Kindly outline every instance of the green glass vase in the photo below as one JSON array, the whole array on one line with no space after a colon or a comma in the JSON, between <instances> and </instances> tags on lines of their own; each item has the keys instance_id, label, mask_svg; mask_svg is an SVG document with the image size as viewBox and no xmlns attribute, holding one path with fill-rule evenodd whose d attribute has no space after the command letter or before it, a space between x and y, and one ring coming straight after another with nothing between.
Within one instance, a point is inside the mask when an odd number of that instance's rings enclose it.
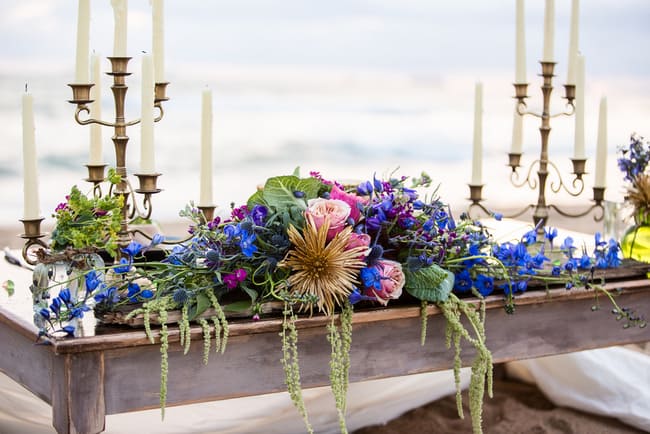
<instances>
[{"instance_id":1,"label":"green glass vase","mask_svg":"<svg viewBox=\"0 0 650 434\"><path fill-rule=\"evenodd\" d=\"M637 224L631 227L626 231L621 240L621 250L624 258L629 258L644 262L650 262L650 224L645 223L643 224Z\"/></svg>"}]
</instances>

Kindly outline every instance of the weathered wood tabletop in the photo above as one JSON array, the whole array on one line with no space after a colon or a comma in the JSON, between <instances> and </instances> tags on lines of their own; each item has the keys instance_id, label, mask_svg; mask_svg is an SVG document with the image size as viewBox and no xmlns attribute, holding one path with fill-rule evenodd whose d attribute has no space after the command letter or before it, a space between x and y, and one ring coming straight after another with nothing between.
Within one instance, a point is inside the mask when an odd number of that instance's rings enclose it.
<instances>
[{"instance_id":1,"label":"weathered wood tabletop","mask_svg":"<svg viewBox=\"0 0 650 434\"><path fill-rule=\"evenodd\" d=\"M37 345L37 330L32 324L31 307L19 302L0 306L0 370L52 405L54 428L60 433L98 433L104 430L105 415L158 407L159 403L160 367L160 350L158 339L152 345L141 329L102 327L86 331L87 337L54 341L49 345ZM616 322L607 297L599 297L601 309L592 311L595 300L591 289L560 289L528 291L516 298L516 314L509 315L504 312L502 294L487 297L486 337L496 363L650 340L650 327L624 329ZM170 327L168 405L178 405L253 395L285 390L281 362L280 319L269 318L257 322L237 321L231 322L228 348L223 355L211 354L208 366L202 363L202 331L200 327L192 328L193 346L187 355L183 355L177 329ZM453 352L445 348L444 338L445 319L437 307L430 305L426 346L420 346L420 306L397 306L356 312L353 317L350 382L447 369L453 367ZM326 318L319 316L298 320L301 374L303 388L328 384L330 349L326 339ZM650 282L643 274L608 270L606 287L616 293L617 302L647 315L650 311ZM465 362L471 360L472 348L463 348Z\"/></svg>"}]
</instances>

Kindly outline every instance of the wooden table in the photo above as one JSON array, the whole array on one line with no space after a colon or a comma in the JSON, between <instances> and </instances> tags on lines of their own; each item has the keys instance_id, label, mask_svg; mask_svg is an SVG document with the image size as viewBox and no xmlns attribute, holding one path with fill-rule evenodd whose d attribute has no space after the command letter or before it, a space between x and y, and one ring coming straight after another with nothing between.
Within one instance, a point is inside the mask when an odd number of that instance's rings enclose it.
<instances>
[{"instance_id":1,"label":"wooden table","mask_svg":"<svg viewBox=\"0 0 650 434\"><path fill-rule=\"evenodd\" d=\"M54 428L60 433L98 433L104 430L105 415L159 407L160 355L158 341L151 345L143 330L104 328L88 331L91 336L56 341L49 345L36 345L37 331L31 322L31 307L19 302L0 307L0 370L52 406ZM486 326L487 344L496 363L650 340L650 327L623 329L611 313L611 306L605 297L600 297L601 309L593 312L594 292L582 289L553 289L549 291L530 291L517 297L516 314L506 315L501 295L488 296ZM202 331L198 326L192 329L193 346L185 356L178 343L178 330L170 327L168 406L254 395L286 390L281 364L280 319L265 319L255 322L231 322L228 347L224 355L211 354L208 366L202 364ZM354 313L350 382L448 369L453 366L453 352L444 348L444 318L437 306L430 306L426 346L420 346L420 309L414 306L400 306ZM302 383L305 388L328 384L330 347L326 339L326 318L315 317L299 319L299 340ZM650 281L642 277L627 277L620 280L609 274L607 288L618 291L617 302L650 316ZM471 361L472 349L463 348L463 361Z\"/></svg>"}]
</instances>

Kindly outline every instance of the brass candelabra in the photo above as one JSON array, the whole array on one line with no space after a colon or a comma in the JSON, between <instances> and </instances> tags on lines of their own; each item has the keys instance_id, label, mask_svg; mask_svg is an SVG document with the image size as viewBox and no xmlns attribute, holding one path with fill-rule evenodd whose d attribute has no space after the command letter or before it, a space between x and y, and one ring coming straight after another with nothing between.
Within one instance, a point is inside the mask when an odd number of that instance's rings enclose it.
<instances>
[{"instance_id":1,"label":"brass candelabra","mask_svg":"<svg viewBox=\"0 0 650 434\"><path fill-rule=\"evenodd\" d=\"M570 116L574 114L575 84L564 84L567 110L554 114L550 113L551 94L553 89L552 83L556 62L541 61L543 83L541 87L543 98L543 108L541 113L529 111L526 103L528 83L515 83L515 97L517 101L517 111L521 116L530 115L541 119L540 133L541 137L541 146L539 159L532 162L528 167L525 178L521 179L519 170L522 153L509 153L510 179L512 185L516 188L527 186L538 193L537 203L527 205L522 209L506 216L512 218L518 217L533 208L533 222L540 232L548 223L549 213L551 209L564 216L575 218L585 216L598 208L601 212L594 215L595 222L602 220L603 216L604 187L593 187L593 203L584 210L576 213L566 211L556 205L547 203L547 185L553 193L559 193L562 189L571 196L576 197L581 195L585 190L584 180L586 159L571 158L573 169L573 179L570 186L563 179L562 174L556 164L549 160L548 149L549 134L551 130L550 119L560 116ZM487 214L491 213L482 203L482 185L470 185L470 211L477 207ZM532 172L537 167L536 178Z\"/></svg>"},{"instance_id":2,"label":"brass candelabra","mask_svg":"<svg viewBox=\"0 0 650 434\"><path fill-rule=\"evenodd\" d=\"M123 197L123 206L121 210L121 221L118 241L119 251L128 245L136 233L150 239L149 235L139 229L130 227L136 218L149 219L152 214L152 196L161 191L157 186L157 180L161 173L134 174L139 180L138 188L134 189L128 178L126 159L126 150L129 139L127 128L140 123L141 119L126 121L125 116L125 103L128 87L125 82L130 74L126 68L131 57L108 57L111 63L111 71L106 73L113 78L112 90L115 107L115 122L89 118L82 119L82 113L90 114L89 104L93 102L90 92L95 83L69 84L72 90L72 98L69 102L76 105L74 117L76 122L81 125L99 124L114 129L113 141L115 152L115 170L121 181L108 189L108 193ZM41 232L40 225L43 218L31 220L22 220L26 232L20 236L27 240L23 248L23 256L26 261L33 265L37 262L30 251L34 248L48 248L42 239L46 234ZM105 172L106 164L87 164L88 176L85 180L93 185L93 194L100 197L103 193L101 186L106 179ZM168 82L155 83L153 106L159 111L153 122L159 122L164 117L163 102L169 99L166 95ZM214 213L214 207L199 207L207 220L211 220ZM136 194L142 195L141 206L136 198Z\"/></svg>"}]
</instances>

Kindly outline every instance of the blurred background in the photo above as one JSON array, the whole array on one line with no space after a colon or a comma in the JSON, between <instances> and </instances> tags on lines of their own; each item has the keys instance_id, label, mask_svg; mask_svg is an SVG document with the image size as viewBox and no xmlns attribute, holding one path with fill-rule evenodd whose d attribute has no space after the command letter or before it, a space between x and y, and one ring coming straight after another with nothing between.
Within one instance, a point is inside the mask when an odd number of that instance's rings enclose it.
<instances>
[{"instance_id":1,"label":"blurred background","mask_svg":"<svg viewBox=\"0 0 650 434\"><path fill-rule=\"evenodd\" d=\"M267 176L291 173L299 165L303 174L316 169L326 178L361 180L398 170L399 175L416 175L424 169L439 184L441 197L458 209L466 208L471 168L475 82L484 83L484 197L489 208L518 208L536 199L536 193L510 186L507 157L512 137L515 15L515 1L338 0L322 1L286 0L281 2L266 0L212 1L189 0L165 2L166 77L170 83L164 119L155 126L156 167L163 174L158 185L165 190L154 198L154 217L172 221L189 200L198 200L201 90L209 86L214 94L214 197L221 208L244 201ZM22 215L21 95L27 83L34 98L41 212L46 219L74 184L90 191L85 181L90 129L76 124L68 84L74 78L77 2L69 0L0 0L0 118L3 146L0 155L0 180L4 206L0 208L0 224L14 226ZM646 0L590 0L581 2L579 47L586 60L586 113L587 171L593 172L600 97L609 98L607 200L620 201L622 180L615 163L617 146L626 145L632 132L650 136L650 60L646 52L650 42L650 3ZM129 0L128 52L131 57L126 120L140 117L140 53L151 51L151 8L148 0ZM540 59L542 54L544 1L526 2L526 43L530 109L541 109ZM556 1L554 111L562 111L567 62L571 1ZM91 1L91 49L104 57L103 70L108 71L113 41L113 14L109 1ZM553 118L549 154L567 178L571 169L574 117ZM524 122L524 165L539 157L539 120L527 116ZM139 127L131 127L127 163L131 174L139 167ZM104 119L113 120L114 108L107 75L101 84ZM113 165L112 130L104 128L104 161ZM586 176L586 194L570 204L589 206L593 179ZM569 197L550 197L548 202L569 202Z\"/></svg>"}]
</instances>

